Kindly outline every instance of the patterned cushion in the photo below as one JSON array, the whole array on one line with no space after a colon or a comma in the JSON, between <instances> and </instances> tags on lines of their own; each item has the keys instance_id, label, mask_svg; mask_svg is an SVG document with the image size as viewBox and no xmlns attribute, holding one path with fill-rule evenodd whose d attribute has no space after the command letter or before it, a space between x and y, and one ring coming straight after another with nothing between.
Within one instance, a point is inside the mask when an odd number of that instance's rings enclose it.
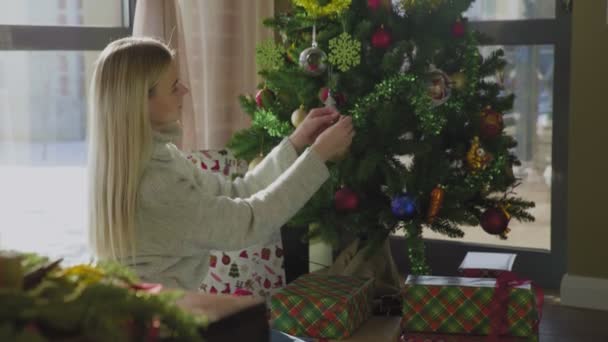
<instances>
[{"instance_id":1,"label":"patterned cushion","mask_svg":"<svg viewBox=\"0 0 608 342\"><path fill-rule=\"evenodd\" d=\"M285 286L285 277L283 251L283 247L279 231L267 243L257 244L241 250L231 251L211 250L208 273L200 286L200 291L209 293L240 294L249 292L256 296L269 300L271 295L279 289ZM220 173L226 177L231 177L243 175L247 172L248 165L246 161L236 159L229 150L200 150L187 155L187 158L203 170Z\"/></svg>"}]
</instances>

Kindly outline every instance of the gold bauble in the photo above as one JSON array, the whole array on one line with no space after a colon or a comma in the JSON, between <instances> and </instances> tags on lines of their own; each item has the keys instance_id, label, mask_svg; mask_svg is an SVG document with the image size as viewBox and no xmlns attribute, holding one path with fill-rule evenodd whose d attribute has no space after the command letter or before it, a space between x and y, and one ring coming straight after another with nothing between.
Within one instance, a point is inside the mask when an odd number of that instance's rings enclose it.
<instances>
[{"instance_id":1,"label":"gold bauble","mask_svg":"<svg viewBox=\"0 0 608 342\"><path fill-rule=\"evenodd\" d=\"M297 127L303 122L307 115L307 113L302 104L301 106L292 113L291 117L291 121L294 127Z\"/></svg>"},{"instance_id":2,"label":"gold bauble","mask_svg":"<svg viewBox=\"0 0 608 342\"><path fill-rule=\"evenodd\" d=\"M460 72L456 72L450 76L452 87L458 90L463 90L466 85L466 76L464 73Z\"/></svg>"}]
</instances>

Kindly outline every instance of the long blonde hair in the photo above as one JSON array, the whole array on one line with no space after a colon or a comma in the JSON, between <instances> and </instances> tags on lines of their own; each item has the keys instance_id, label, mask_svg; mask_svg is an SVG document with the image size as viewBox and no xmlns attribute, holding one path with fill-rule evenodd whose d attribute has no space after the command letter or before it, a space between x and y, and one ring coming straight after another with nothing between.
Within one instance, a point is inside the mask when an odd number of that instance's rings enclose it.
<instances>
[{"instance_id":1,"label":"long blonde hair","mask_svg":"<svg viewBox=\"0 0 608 342\"><path fill-rule=\"evenodd\" d=\"M162 42L149 38L129 37L114 41L105 48L97 59L90 87L89 133L89 238L94 255L100 259L118 260L127 257L133 257L135 252L135 208L137 201L138 187L144 165L150 158L152 142L152 132L148 108L148 98L163 72L169 68L174 53Z\"/></svg>"}]
</instances>

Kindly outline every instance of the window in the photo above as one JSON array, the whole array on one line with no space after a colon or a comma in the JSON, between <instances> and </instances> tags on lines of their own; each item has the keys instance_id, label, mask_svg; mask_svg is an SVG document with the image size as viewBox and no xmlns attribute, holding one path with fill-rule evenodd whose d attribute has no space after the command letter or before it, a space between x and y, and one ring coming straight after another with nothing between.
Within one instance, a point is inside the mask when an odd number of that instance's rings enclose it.
<instances>
[{"instance_id":1,"label":"window","mask_svg":"<svg viewBox=\"0 0 608 342\"><path fill-rule=\"evenodd\" d=\"M129 17L135 1L51 0L40 1L30 0L17 1L0 0L0 36L0 129L0 203L2 222L0 226L0 248L24 251L34 251L53 258L63 257L66 263L87 262L90 257L87 242L86 216L87 211L86 174L87 151L86 134L87 91L94 63L100 50L111 40L129 35L131 31Z\"/></svg>"},{"instance_id":2,"label":"window","mask_svg":"<svg viewBox=\"0 0 608 342\"><path fill-rule=\"evenodd\" d=\"M522 162L522 166L514 169L514 174L521 179L521 184L516 190L520 196L536 202L536 208L530 211L536 218L536 222L530 223L509 222L511 230L506 241L487 234L479 227L462 227L465 233L464 239L453 239L423 229L428 260L434 273L444 275L455 275L459 264L467 251L510 252L519 254L514 270L523 276L533 280L547 288L558 288L566 267L566 253L568 129L571 17L569 0L476 0L464 15L468 17L470 27L489 37L493 45L480 47L481 54L486 55L499 48L504 49L507 65L503 72L492 77L505 84L505 93L514 93L516 97L513 110L504 114L505 132L514 136L520 142L514 152ZM396 261L407 260L406 248L393 249ZM394 240L403 239L398 234Z\"/></svg>"},{"instance_id":3,"label":"window","mask_svg":"<svg viewBox=\"0 0 608 342\"><path fill-rule=\"evenodd\" d=\"M492 20L516 20L539 19L550 19L555 18L555 1L549 0L476 0L465 14L468 19L473 21Z\"/></svg>"},{"instance_id":4,"label":"window","mask_svg":"<svg viewBox=\"0 0 608 342\"><path fill-rule=\"evenodd\" d=\"M0 25L24 25L47 26L82 26L105 27L124 27L129 26L128 17L124 15L128 12L128 3L121 0L46 0L42 1L36 0L0 0Z\"/></svg>"},{"instance_id":5,"label":"window","mask_svg":"<svg viewBox=\"0 0 608 342\"><path fill-rule=\"evenodd\" d=\"M465 234L463 241L504 246L512 246L547 250L551 250L551 219L552 149L554 66L555 48L551 45L503 45L499 46L485 46L480 48L481 55L486 56L498 49L504 49L507 65L503 72L494 77L496 81L503 84L507 94L512 93L516 95L513 111L504 114L505 132L517 139L518 145L514 151L523 165L514 168L514 175L521 180L521 185L515 189L518 195L526 199L534 201L537 206L529 211L536 217L536 221L531 223L521 223L514 220L508 225L511 230L508 240L501 240L486 233L478 227L463 227ZM423 233L425 237L439 239L448 239L440 234L428 230Z\"/></svg>"}]
</instances>

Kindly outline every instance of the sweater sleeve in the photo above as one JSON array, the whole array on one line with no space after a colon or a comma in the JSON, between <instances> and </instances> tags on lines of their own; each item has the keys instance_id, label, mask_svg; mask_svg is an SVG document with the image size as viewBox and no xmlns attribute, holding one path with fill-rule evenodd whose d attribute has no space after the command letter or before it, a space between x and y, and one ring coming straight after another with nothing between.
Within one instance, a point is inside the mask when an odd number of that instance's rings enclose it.
<instances>
[{"instance_id":1,"label":"sweater sleeve","mask_svg":"<svg viewBox=\"0 0 608 342\"><path fill-rule=\"evenodd\" d=\"M246 198L232 198L210 192L195 181L190 181L170 168L154 168L143 177L141 187L142 215L148 216L144 221L148 223L143 227L146 239L158 241L154 245L161 250L148 252L161 254L188 255L201 248L228 250L239 249L264 240L275 232L303 207L330 175L326 166L312 149L307 149L295 162L263 189Z\"/></svg>"},{"instance_id":2,"label":"sweater sleeve","mask_svg":"<svg viewBox=\"0 0 608 342\"><path fill-rule=\"evenodd\" d=\"M195 168L195 178L199 186L204 187L208 193L227 196L233 198L246 198L267 187L294 163L298 156L297 153L288 138L286 138L278 145L252 170L246 173L243 177L239 177L233 180L216 173Z\"/></svg>"}]
</instances>

